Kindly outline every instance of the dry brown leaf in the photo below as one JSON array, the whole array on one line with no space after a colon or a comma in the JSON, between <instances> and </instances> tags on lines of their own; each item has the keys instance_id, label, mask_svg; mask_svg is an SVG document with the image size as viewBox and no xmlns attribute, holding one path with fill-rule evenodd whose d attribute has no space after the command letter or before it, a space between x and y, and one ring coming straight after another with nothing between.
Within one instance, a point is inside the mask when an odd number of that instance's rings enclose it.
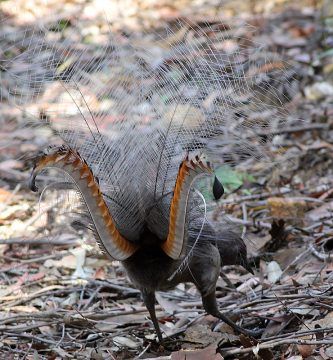
<instances>
[{"instance_id":1,"label":"dry brown leaf","mask_svg":"<svg viewBox=\"0 0 333 360\"><path fill-rule=\"evenodd\" d=\"M298 350L300 354L301 354L303 358L307 358L308 357L312 354L315 347L316 346L312 345L303 344L301 345L297 345Z\"/></svg>"},{"instance_id":2,"label":"dry brown leaf","mask_svg":"<svg viewBox=\"0 0 333 360\"><path fill-rule=\"evenodd\" d=\"M278 250L273 256L274 260L278 262L280 265L282 269L284 269L291 264L295 265L300 264L302 267L303 263L305 254L306 255L308 251L306 250L308 250L305 246L303 247L292 248L288 247L284 247ZM299 260L296 264L295 259L299 256L300 256ZM299 255L303 253L304 253L304 256Z\"/></svg>"},{"instance_id":3,"label":"dry brown leaf","mask_svg":"<svg viewBox=\"0 0 333 360\"><path fill-rule=\"evenodd\" d=\"M326 355L328 359L332 359L333 357L333 345L325 349L325 355Z\"/></svg>"},{"instance_id":4,"label":"dry brown leaf","mask_svg":"<svg viewBox=\"0 0 333 360\"><path fill-rule=\"evenodd\" d=\"M171 358L171 360L223 360L223 358L220 353L216 353L216 346L214 345L201 350L196 350L192 351L188 350L181 350L177 352L172 353Z\"/></svg>"},{"instance_id":5,"label":"dry brown leaf","mask_svg":"<svg viewBox=\"0 0 333 360\"><path fill-rule=\"evenodd\" d=\"M95 272L93 276L94 279L105 280L107 278L106 273L103 267L99 267Z\"/></svg>"},{"instance_id":6,"label":"dry brown leaf","mask_svg":"<svg viewBox=\"0 0 333 360\"><path fill-rule=\"evenodd\" d=\"M261 249L265 247L265 246L271 239L271 235L269 234L258 234L248 233L245 238L248 251L248 255L253 256L257 256L260 252Z\"/></svg>"},{"instance_id":7,"label":"dry brown leaf","mask_svg":"<svg viewBox=\"0 0 333 360\"><path fill-rule=\"evenodd\" d=\"M24 165L23 164L21 161L10 159L12 160L6 160L0 163L0 169L3 170L20 169L22 169Z\"/></svg>"},{"instance_id":8,"label":"dry brown leaf","mask_svg":"<svg viewBox=\"0 0 333 360\"><path fill-rule=\"evenodd\" d=\"M4 202L9 200L13 195L12 193L2 188L0 188L0 203Z\"/></svg>"},{"instance_id":9,"label":"dry brown leaf","mask_svg":"<svg viewBox=\"0 0 333 360\"><path fill-rule=\"evenodd\" d=\"M121 336L115 336L113 339L113 341L116 345L125 346L129 348L134 349L138 348L140 346L140 342L136 341L136 342L131 339L127 337Z\"/></svg>"},{"instance_id":10,"label":"dry brown leaf","mask_svg":"<svg viewBox=\"0 0 333 360\"><path fill-rule=\"evenodd\" d=\"M48 268L54 267L57 268L64 268L75 269L76 267L76 259L75 255L67 255L62 258L63 259L57 260L50 259L45 261L44 266Z\"/></svg>"},{"instance_id":11,"label":"dry brown leaf","mask_svg":"<svg viewBox=\"0 0 333 360\"><path fill-rule=\"evenodd\" d=\"M324 218L333 216L332 215L333 209L333 202L329 202L306 213L305 218L310 223L319 221Z\"/></svg>"},{"instance_id":12,"label":"dry brown leaf","mask_svg":"<svg viewBox=\"0 0 333 360\"><path fill-rule=\"evenodd\" d=\"M276 219L293 220L299 220L303 219L307 206L305 201L296 199L288 198L274 197L270 197L267 201L268 206L271 216Z\"/></svg>"},{"instance_id":13,"label":"dry brown leaf","mask_svg":"<svg viewBox=\"0 0 333 360\"><path fill-rule=\"evenodd\" d=\"M280 316L268 317L269 321L270 320L266 327L262 336L264 338L265 338L279 334L294 317L292 314L283 314ZM274 315L274 308L272 308L271 311ZM275 310L278 311L278 309Z\"/></svg>"},{"instance_id":14,"label":"dry brown leaf","mask_svg":"<svg viewBox=\"0 0 333 360\"><path fill-rule=\"evenodd\" d=\"M197 324L193 326L189 328L188 328L185 334L185 339L193 344L199 344L203 346L207 346L219 340L222 334L211 331L209 327L204 325L198 324Z\"/></svg>"},{"instance_id":15,"label":"dry brown leaf","mask_svg":"<svg viewBox=\"0 0 333 360\"><path fill-rule=\"evenodd\" d=\"M327 315L320 319L310 322L311 321L307 321L305 325L304 323L301 329L302 331L306 331L310 329L314 329L319 327L323 329L323 330L326 328L331 328L333 323L333 312L328 312ZM311 336L304 336L303 339L311 339Z\"/></svg>"},{"instance_id":16,"label":"dry brown leaf","mask_svg":"<svg viewBox=\"0 0 333 360\"><path fill-rule=\"evenodd\" d=\"M32 313L39 312L39 311L36 307L29 305L17 305L19 306L14 306L10 308L10 311L13 312L17 312L17 313L21 312L28 313Z\"/></svg>"},{"instance_id":17,"label":"dry brown leaf","mask_svg":"<svg viewBox=\"0 0 333 360\"><path fill-rule=\"evenodd\" d=\"M26 203L23 203L11 206L6 206L6 207L0 214L0 220L9 220L21 218L26 218L30 209L30 205Z\"/></svg>"},{"instance_id":18,"label":"dry brown leaf","mask_svg":"<svg viewBox=\"0 0 333 360\"><path fill-rule=\"evenodd\" d=\"M301 315L316 316L318 316L320 313L321 312L312 305L304 304L300 304L296 306L291 306L287 308L293 313Z\"/></svg>"},{"instance_id":19,"label":"dry brown leaf","mask_svg":"<svg viewBox=\"0 0 333 360\"><path fill-rule=\"evenodd\" d=\"M48 326L44 325L46 326L41 326L39 327L39 331L44 335L51 336L55 336L57 334L57 330L56 327L50 326Z\"/></svg>"}]
</instances>

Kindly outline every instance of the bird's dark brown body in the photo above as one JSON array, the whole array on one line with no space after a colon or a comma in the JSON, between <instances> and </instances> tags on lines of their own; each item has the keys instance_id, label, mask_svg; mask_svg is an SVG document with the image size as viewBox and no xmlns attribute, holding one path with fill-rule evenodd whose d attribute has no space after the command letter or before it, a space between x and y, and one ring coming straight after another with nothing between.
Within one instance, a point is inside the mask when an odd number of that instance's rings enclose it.
<instances>
[{"instance_id":1,"label":"bird's dark brown body","mask_svg":"<svg viewBox=\"0 0 333 360\"><path fill-rule=\"evenodd\" d=\"M251 335L256 335L256 333L240 328L218 310L215 293L216 283L220 273L221 266L226 265L234 265L239 264L249 269L246 258L246 247L242 239L231 232L227 233L220 233L220 239L212 240L203 238L195 247L184 267L183 259L173 260L162 251L157 240L151 232L147 231L143 235L146 239L147 245L142 246L135 254L123 262L125 268L130 279L133 283L141 292L146 306L150 313L155 328L160 341L162 337L155 314L155 291L161 290L163 291L171 289L181 282L190 282L194 283L201 295L204 309L210 314L221 319L230 325L237 331ZM153 245L155 238L157 245ZM189 239L189 246L191 246L191 239Z\"/></svg>"}]
</instances>

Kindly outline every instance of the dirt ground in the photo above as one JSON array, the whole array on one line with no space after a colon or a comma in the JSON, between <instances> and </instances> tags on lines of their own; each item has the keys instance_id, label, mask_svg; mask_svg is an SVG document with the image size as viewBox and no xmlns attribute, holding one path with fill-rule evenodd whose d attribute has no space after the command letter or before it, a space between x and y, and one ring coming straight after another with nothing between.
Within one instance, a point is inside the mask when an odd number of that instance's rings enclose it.
<instances>
[{"instance_id":1,"label":"dirt ground","mask_svg":"<svg viewBox=\"0 0 333 360\"><path fill-rule=\"evenodd\" d=\"M97 251L93 241L80 232L75 231L69 222L53 220L58 207L28 190L27 183L35 154L48 146L55 135L47 128L22 127L25 115L23 107L13 107L5 91L8 83L0 77L2 99L0 112L0 359L143 359L148 358L171 359L333 359L333 218L333 129L333 7L331 2L301 1L173 1L134 0L121 2L85 1L0 1L0 35L6 32L6 26L18 29L36 23L45 25L51 22L66 25L68 33L81 31L80 45L87 47L102 38L105 31L135 33L148 47L152 39L150 34L182 17L194 25L208 22L213 26L219 18L228 23L247 23L253 30L249 37L263 48L262 54L275 53L278 59L256 67L256 71L269 73L269 79L284 100L280 105L288 116L284 126L276 128L269 127L258 137L272 141L266 147L268 160L236 161L235 167L218 169L225 181L226 193L211 215L216 221L228 215L228 220L241 227L248 246L248 259L254 270L254 276L238 266L224 267L217 284L218 306L246 328L264 329L261 338L255 339L233 333L232 329L203 311L199 294L193 284L183 284L171 291L157 294L157 313L161 328L167 337L163 345L157 342L151 321L139 293L128 280L120 264L109 260ZM6 39L1 37L0 60L5 56ZM23 49L17 44L11 51L20 53ZM279 60L284 59L283 72Z\"/></svg>"}]
</instances>

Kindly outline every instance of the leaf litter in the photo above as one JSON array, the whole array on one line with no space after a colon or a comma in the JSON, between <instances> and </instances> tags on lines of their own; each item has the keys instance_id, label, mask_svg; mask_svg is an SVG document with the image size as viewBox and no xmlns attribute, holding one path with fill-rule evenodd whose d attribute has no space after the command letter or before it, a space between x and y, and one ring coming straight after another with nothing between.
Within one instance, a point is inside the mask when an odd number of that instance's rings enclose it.
<instances>
[{"instance_id":1,"label":"leaf litter","mask_svg":"<svg viewBox=\"0 0 333 360\"><path fill-rule=\"evenodd\" d=\"M169 24L180 16L189 17L194 24L221 15L222 8L230 17L240 10L257 29L256 40L272 51L283 52L293 64L292 86L296 93L290 96L290 114L296 118L292 126L272 135L284 151L274 154L280 166L269 168L253 161L242 162L237 170L222 168L218 170L227 180L229 188L218 209L212 216L216 219L226 215L243 229L249 244L249 256L255 271L255 277L234 266L222 268L225 276L218 280L218 306L245 326L265 329L261 338L256 340L235 334L216 319L204 314L199 297L193 285L180 285L174 290L158 295L157 315L164 333L171 335L162 346L156 343L152 325L138 292L129 282L118 262L111 264L98 251L93 242L81 231L74 231L69 220L54 221L54 210L42 202L40 211L37 197L28 191L25 184L32 166L31 157L37 151L45 148L53 135L48 131L22 131L20 123L24 113L3 103L0 113L0 305L0 355L9 358L131 359L136 358L185 359L218 359L227 358L250 359L330 359L333 353L333 315L332 214L333 180L332 176L333 56L329 47L332 43L333 29L329 22L333 17L329 3L312 8L306 1L300 9L289 7L281 8L279 2L269 1L274 10L270 15L265 12L265 2L259 1L256 7L257 15L252 14L247 2L227 2L223 8L200 1L201 12L184 0L176 4L167 1L160 5L134 1L132 9L122 9L122 19L111 22L116 32L126 26L140 32L140 26L156 28L156 19ZM81 41L82 47L103 39L103 11L98 4L53 1L49 4L67 32L76 33L76 26L85 27ZM33 20L35 16L50 14L50 10L37 0L20 3L21 11L11 13L19 25ZM71 21L78 6L82 6L79 22ZM1 12L9 14L9 1L2 4ZM11 146L4 151L1 146L10 136ZM58 90L55 86L48 95L50 103ZM180 32L167 40L171 43L184 35ZM228 49L238 45L231 42L220 45ZM150 38L137 39L149 47ZM207 107L213 102L215 94L211 94ZM27 11L29 3L34 5L32 11ZM300 117L310 120L300 124ZM86 96L94 96L88 88ZM96 103L97 107L109 105ZM70 68L70 62L62 65Z\"/></svg>"}]
</instances>

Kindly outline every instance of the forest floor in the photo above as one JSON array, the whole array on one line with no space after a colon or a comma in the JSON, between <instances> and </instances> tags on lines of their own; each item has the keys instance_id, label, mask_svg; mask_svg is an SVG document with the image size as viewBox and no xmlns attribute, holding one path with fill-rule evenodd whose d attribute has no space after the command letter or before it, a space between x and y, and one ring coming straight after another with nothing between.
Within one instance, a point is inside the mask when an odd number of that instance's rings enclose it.
<instances>
[{"instance_id":1,"label":"forest floor","mask_svg":"<svg viewBox=\"0 0 333 360\"><path fill-rule=\"evenodd\" d=\"M294 2L294 7L278 2L239 2L242 10L233 2L211 6L209 1L190 2L183 0L174 5L170 2L131 1L131 7L118 4L113 18L108 16L112 31L120 31L124 26L145 36L149 29L171 23L178 17L187 17L193 25L209 21L211 25L221 16L229 21L240 12L247 23L255 29L250 36L267 50L283 55L288 61L285 73L288 89L292 88L287 106L290 119L285 127L269 134L281 145L282 151L274 154L277 165L270 168L252 161L228 172L227 191L213 215L217 219L226 212L231 220L243 227L243 234L248 244L248 256L256 275L250 274L240 267L225 267L217 285L218 306L245 327L264 330L260 340L233 333L232 329L203 311L200 297L193 284L182 284L172 291L157 294L157 313L162 331L167 335L165 343L158 344L149 316L138 291L132 286L118 262L111 262L92 248L82 247L82 236L77 235L72 227L52 221L53 206L43 205L40 210L37 195L30 192L26 185L32 166L31 155L45 149L52 134L44 130L20 129L22 111L12 107L4 99L0 110L0 359L131 359L135 358L184 359L333 359L333 349L333 178L333 7L327 2L326 6ZM70 27L86 27L90 42L99 36L98 25L105 21L102 1L52 1L46 6L44 1L17 1L15 10L8 1L0 3L0 9L13 26L21 26L41 17L44 21L70 21ZM286 90L283 86L280 91L285 95Z\"/></svg>"}]
</instances>

